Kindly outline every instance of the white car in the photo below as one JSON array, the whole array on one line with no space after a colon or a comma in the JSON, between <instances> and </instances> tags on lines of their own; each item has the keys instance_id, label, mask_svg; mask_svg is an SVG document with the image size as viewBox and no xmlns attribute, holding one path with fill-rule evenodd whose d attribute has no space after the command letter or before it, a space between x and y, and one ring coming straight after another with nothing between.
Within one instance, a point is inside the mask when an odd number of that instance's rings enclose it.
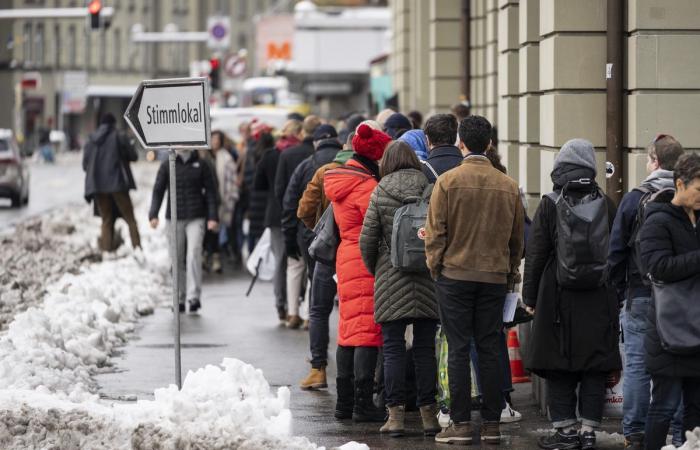
<instances>
[{"instance_id":1,"label":"white car","mask_svg":"<svg viewBox=\"0 0 700 450\"><path fill-rule=\"evenodd\" d=\"M250 123L254 119L267 124L274 128L279 129L284 125L287 120L289 110L281 108L250 107L248 108L212 108L210 112L211 124L211 130L221 130L232 139L237 140L240 138L239 128L242 123L246 122Z\"/></svg>"}]
</instances>

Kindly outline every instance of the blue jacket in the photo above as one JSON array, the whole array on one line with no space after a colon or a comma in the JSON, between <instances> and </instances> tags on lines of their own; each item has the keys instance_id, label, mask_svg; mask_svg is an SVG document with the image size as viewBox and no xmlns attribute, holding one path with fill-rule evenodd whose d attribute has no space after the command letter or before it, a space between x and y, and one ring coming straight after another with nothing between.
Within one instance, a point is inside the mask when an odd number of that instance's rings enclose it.
<instances>
[{"instance_id":1,"label":"blue jacket","mask_svg":"<svg viewBox=\"0 0 700 450\"><path fill-rule=\"evenodd\" d=\"M646 297L651 297L651 289L643 284L641 275L632 257L631 249L628 244L634 229L640 201L643 195L641 191L635 189L624 195L620 203L611 231L608 261L609 265L611 285L615 288L620 302L627 298Z\"/></svg>"},{"instance_id":2,"label":"blue jacket","mask_svg":"<svg viewBox=\"0 0 700 450\"><path fill-rule=\"evenodd\" d=\"M460 150L456 146L440 146L432 149L426 161L435 171L439 175L440 175L449 170L460 165L464 158ZM423 171L428 179L429 183L436 183L437 178L429 168L425 165L423 165Z\"/></svg>"}]
</instances>

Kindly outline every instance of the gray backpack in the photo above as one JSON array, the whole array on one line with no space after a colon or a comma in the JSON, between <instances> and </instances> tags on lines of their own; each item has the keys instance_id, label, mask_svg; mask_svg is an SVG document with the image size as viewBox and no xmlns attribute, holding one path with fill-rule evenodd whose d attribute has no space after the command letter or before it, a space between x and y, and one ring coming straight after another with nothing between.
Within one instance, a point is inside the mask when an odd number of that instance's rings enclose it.
<instances>
[{"instance_id":1,"label":"gray backpack","mask_svg":"<svg viewBox=\"0 0 700 450\"><path fill-rule=\"evenodd\" d=\"M393 220L391 244L391 262L393 267L401 271L412 272L427 272L425 245L425 226L427 218L430 197L434 186L433 184L428 184L420 197L409 197L404 200L404 205L398 208L395 212Z\"/></svg>"},{"instance_id":2,"label":"gray backpack","mask_svg":"<svg viewBox=\"0 0 700 450\"><path fill-rule=\"evenodd\" d=\"M609 238L609 225L607 203L605 195L597 188L579 199L568 195L568 189L572 183L591 184L592 180L584 179L577 182L570 182L565 185L560 194L552 193L546 195L555 202L557 215L556 225L557 237L555 245L556 249L556 275L559 286L566 289L585 290L594 289L601 286L607 281L608 269L607 261Z\"/></svg>"}]
</instances>

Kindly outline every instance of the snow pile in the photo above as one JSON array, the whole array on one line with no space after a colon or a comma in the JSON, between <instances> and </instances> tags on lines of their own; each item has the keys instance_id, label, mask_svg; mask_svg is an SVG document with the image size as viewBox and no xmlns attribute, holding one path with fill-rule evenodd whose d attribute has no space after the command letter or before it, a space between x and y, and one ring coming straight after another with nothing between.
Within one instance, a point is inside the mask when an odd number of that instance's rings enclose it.
<instances>
[{"instance_id":1,"label":"snow pile","mask_svg":"<svg viewBox=\"0 0 700 450\"><path fill-rule=\"evenodd\" d=\"M686 442L677 450L700 450L700 427L696 427L692 432L688 431L686 433ZM662 450L676 450L676 447L672 445L669 445L662 448Z\"/></svg>"},{"instance_id":2,"label":"snow pile","mask_svg":"<svg viewBox=\"0 0 700 450\"><path fill-rule=\"evenodd\" d=\"M2 237L0 243L0 326L3 330L16 314L40 303L47 285L58 280L64 273L76 273L85 262L100 260L100 254L90 244L96 237L99 225L94 226L94 230L86 229L86 225L91 223L91 212L86 208L70 207L36 219L31 219L16 227L13 233Z\"/></svg>"},{"instance_id":3,"label":"snow pile","mask_svg":"<svg viewBox=\"0 0 700 450\"><path fill-rule=\"evenodd\" d=\"M9 449L32 448L53 448L154 449L204 448L211 449L318 449L307 438L291 437L291 414L288 408L289 390L285 387L279 388L276 396L271 395L270 388L261 371L236 359L225 359L220 366L208 366L195 372L189 372L180 391L173 385L155 391L154 401L140 401L135 404L120 404L108 405L95 401L72 403L39 391L0 391L0 446ZM16 403L25 403L19 410Z\"/></svg>"}]
</instances>

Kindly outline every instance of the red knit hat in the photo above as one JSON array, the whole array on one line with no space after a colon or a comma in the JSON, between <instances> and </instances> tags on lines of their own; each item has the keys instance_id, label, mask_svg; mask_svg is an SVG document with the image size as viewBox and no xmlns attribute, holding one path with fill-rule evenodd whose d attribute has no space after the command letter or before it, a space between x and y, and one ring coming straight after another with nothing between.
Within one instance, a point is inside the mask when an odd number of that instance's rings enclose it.
<instances>
[{"instance_id":1,"label":"red knit hat","mask_svg":"<svg viewBox=\"0 0 700 450\"><path fill-rule=\"evenodd\" d=\"M372 160L377 161L381 159L386 147L392 140L390 136L383 132L372 128L366 124L360 124L356 130L356 133L352 140L353 151L358 154L366 157Z\"/></svg>"}]
</instances>

